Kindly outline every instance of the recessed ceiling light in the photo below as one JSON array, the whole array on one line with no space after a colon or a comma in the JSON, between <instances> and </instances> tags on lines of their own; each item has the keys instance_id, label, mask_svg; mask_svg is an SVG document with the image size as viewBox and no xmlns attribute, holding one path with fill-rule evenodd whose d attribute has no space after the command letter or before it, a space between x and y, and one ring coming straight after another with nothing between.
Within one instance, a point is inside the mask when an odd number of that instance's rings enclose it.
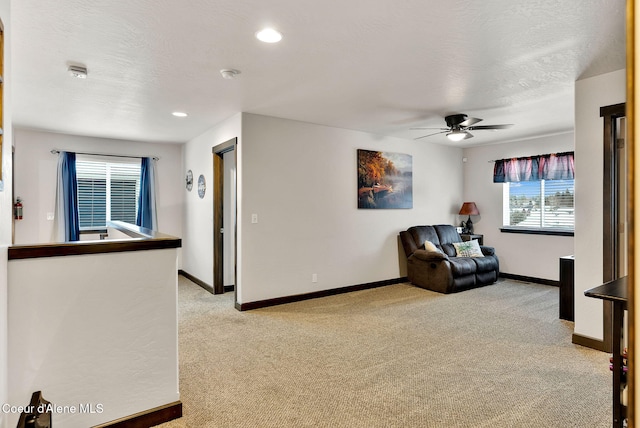
<instances>
[{"instance_id":1,"label":"recessed ceiling light","mask_svg":"<svg viewBox=\"0 0 640 428\"><path fill-rule=\"evenodd\" d=\"M268 43L275 43L280 41L283 37L281 33L274 29L270 28L266 28L256 33L256 37L261 41Z\"/></svg>"},{"instance_id":2,"label":"recessed ceiling light","mask_svg":"<svg viewBox=\"0 0 640 428\"><path fill-rule=\"evenodd\" d=\"M183 112L175 111L177 112L173 112L172 115L178 117L187 117L188 115L187 113Z\"/></svg>"}]
</instances>

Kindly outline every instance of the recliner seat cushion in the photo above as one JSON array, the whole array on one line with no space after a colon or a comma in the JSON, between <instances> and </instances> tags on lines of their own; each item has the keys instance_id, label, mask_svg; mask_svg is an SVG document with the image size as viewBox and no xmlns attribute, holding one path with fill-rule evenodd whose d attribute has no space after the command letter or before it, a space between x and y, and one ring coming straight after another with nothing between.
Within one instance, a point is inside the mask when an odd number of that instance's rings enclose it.
<instances>
[{"instance_id":1,"label":"recliner seat cushion","mask_svg":"<svg viewBox=\"0 0 640 428\"><path fill-rule=\"evenodd\" d=\"M477 266L474 262L472 258L456 257L450 257L449 260L454 277L459 277L474 274L477 270Z\"/></svg>"},{"instance_id":2,"label":"recliner seat cushion","mask_svg":"<svg viewBox=\"0 0 640 428\"><path fill-rule=\"evenodd\" d=\"M496 282L498 279L498 272L496 271L489 271L487 272L477 272L475 276L479 284L490 284Z\"/></svg>"},{"instance_id":3,"label":"recliner seat cushion","mask_svg":"<svg viewBox=\"0 0 640 428\"><path fill-rule=\"evenodd\" d=\"M470 258L476 264L478 272L486 272L498 269L498 263L493 256L487 256L485 257L478 257Z\"/></svg>"}]
</instances>

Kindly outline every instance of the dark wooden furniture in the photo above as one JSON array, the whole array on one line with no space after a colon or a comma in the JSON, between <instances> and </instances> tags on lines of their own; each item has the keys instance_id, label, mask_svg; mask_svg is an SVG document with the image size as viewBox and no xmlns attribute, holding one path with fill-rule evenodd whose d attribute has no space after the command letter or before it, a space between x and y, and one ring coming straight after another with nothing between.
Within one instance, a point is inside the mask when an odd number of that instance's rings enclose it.
<instances>
[{"instance_id":1,"label":"dark wooden furniture","mask_svg":"<svg viewBox=\"0 0 640 428\"><path fill-rule=\"evenodd\" d=\"M470 241L477 238L479 245L484 245L483 242L483 235L481 234L460 234L461 237L463 241Z\"/></svg>"},{"instance_id":2,"label":"dark wooden furniture","mask_svg":"<svg viewBox=\"0 0 640 428\"><path fill-rule=\"evenodd\" d=\"M585 291L585 296L597 298L613 302L613 316L612 337L616 338L613 345L613 427L622 427L624 418L626 417L626 407L622 403L622 399L623 391L626 385L626 375L623 379L623 357L624 341L623 322L624 312L627 308L627 283L626 276L609 282L602 285Z\"/></svg>"},{"instance_id":3,"label":"dark wooden furniture","mask_svg":"<svg viewBox=\"0 0 640 428\"><path fill-rule=\"evenodd\" d=\"M32 427L45 428L52 428L52 408L50 407L51 403L43 398L41 391L37 391L32 394L31 400L29 406L27 406L24 412L22 412L17 425L17 428L28 428Z\"/></svg>"},{"instance_id":4,"label":"dark wooden furniture","mask_svg":"<svg viewBox=\"0 0 640 428\"><path fill-rule=\"evenodd\" d=\"M46 257L119 252L175 248L181 248L181 239L142 227L118 221L108 222L109 226L129 236L134 239L124 239L81 241L58 243L50 243L23 245L14 245L8 248L8 259L11 260Z\"/></svg>"},{"instance_id":5,"label":"dark wooden furniture","mask_svg":"<svg viewBox=\"0 0 640 428\"><path fill-rule=\"evenodd\" d=\"M559 278L560 287L559 296L559 318L574 322L574 257L572 254L571 256L560 257Z\"/></svg>"}]
</instances>

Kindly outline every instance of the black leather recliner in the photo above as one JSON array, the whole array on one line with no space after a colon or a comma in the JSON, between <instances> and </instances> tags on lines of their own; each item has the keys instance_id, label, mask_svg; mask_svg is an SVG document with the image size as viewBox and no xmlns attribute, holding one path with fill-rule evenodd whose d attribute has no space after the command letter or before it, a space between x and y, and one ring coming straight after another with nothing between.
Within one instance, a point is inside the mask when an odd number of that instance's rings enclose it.
<instances>
[{"instance_id":1,"label":"black leather recliner","mask_svg":"<svg viewBox=\"0 0 640 428\"><path fill-rule=\"evenodd\" d=\"M399 233L407 259L407 272L409 281L419 287L443 293L451 293L491 284L497 281L499 274L499 261L493 247L479 246L484 257L457 257L453 243L464 242L453 225L437 225L433 226L415 226ZM436 245L437 251L426 250L424 245L427 240Z\"/></svg>"}]
</instances>

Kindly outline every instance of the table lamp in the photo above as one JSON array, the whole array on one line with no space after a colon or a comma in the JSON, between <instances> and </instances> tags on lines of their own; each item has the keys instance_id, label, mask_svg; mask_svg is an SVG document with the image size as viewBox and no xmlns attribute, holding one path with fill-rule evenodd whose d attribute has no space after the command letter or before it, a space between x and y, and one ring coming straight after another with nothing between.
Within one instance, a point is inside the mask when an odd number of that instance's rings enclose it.
<instances>
[{"instance_id":1,"label":"table lamp","mask_svg":"<svg viewBox=\"0 0 640 428\"><path fill-rule=\"evenodd\" d=\"M468 219L466 223L463 222L465 228L465 232L469 234L473 234L473 224L470 217L472 215L478 215L480 214L476 205L474 202L464 202L459 212L459 215L469 215Z\"/></svg>"}]
</instances>

